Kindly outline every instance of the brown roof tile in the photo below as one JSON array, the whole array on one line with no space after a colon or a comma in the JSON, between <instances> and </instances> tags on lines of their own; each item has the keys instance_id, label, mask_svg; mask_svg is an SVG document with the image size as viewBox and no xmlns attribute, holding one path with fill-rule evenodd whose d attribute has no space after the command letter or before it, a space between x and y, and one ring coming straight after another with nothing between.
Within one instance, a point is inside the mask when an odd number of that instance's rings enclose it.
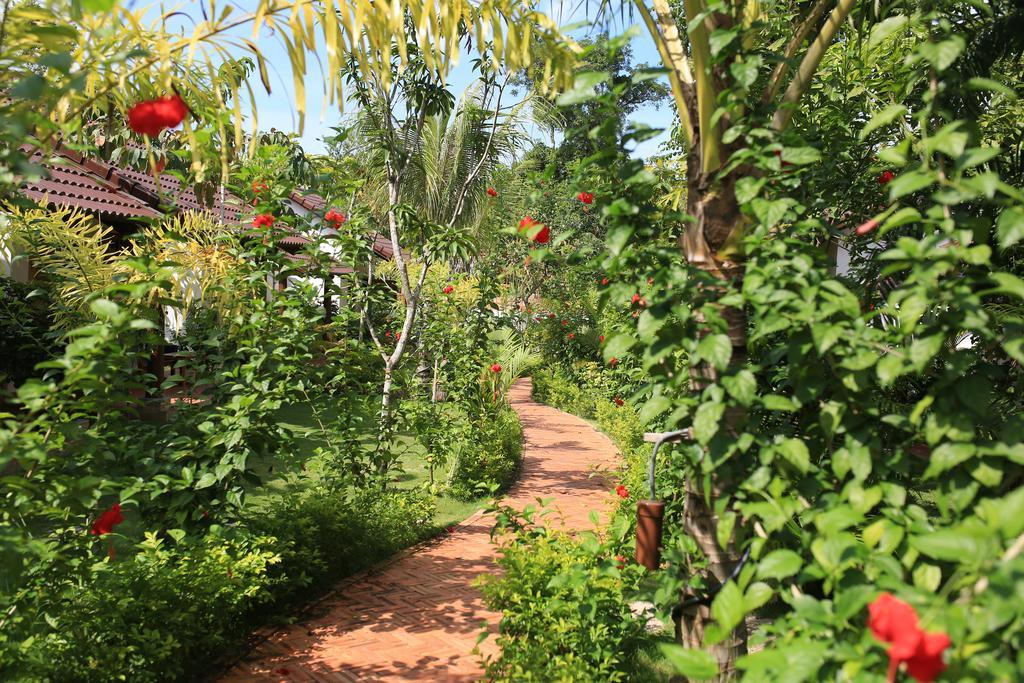
<instances>
[{"instance_id":1,"label":"brown roof tile","mask_svg":"<svg viewBox=\"0 0 1024 683\"><path fill-rule=\"evenodd\" d=\"M50 177L24 183L21 192L30 199L46 201L50 205L73 207L95 212L105 217L138 218L158 218L162 214L153 207L101 177L79 162L83 158L78 154L62 152L49 160L38 150L30 155L30 160L46 168Z\"/></svg>"}]
</instances>

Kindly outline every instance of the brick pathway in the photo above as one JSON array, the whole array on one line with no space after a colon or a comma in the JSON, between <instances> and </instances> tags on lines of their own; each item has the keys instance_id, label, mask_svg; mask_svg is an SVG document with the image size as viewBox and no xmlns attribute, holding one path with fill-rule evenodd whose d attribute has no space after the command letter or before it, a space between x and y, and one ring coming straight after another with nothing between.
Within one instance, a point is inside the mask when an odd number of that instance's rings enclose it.
<instances>
[{"instance_id":1,"label":"brick pathway","mask_svg":"<svg viewBox=\"0 0 1024 683\"><path fill-rule=\"evenodd\" d=\"M489 540L491 520L479 512L460 524L454 533L411 549L385 566L343 582L314 607L306 621L273 633L221 680L228 681L475 681L482 674L478 656L471 654L484 621L495 624L499 615L488 611L471 583L476 576L493 571L494 549ZM594 509L606 516L612 499L610 479L602 476L590 477L595 468L609 472L618 464L614 445L583 420L531 401L529 379L514 386L509 397L524 426L524 457L521 477L504 502L520 508L540 497L552 498L562 524L569 529L590 529L589 512ZM496 652L491 637L481 648L486 654Z\"/></svg>"}]
</instances>

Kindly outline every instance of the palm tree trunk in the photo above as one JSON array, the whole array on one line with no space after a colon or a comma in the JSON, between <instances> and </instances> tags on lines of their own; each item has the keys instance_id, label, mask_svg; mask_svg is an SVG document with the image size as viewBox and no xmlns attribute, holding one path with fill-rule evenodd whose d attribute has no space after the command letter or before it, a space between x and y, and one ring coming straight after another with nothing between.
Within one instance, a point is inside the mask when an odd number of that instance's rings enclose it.
<instances>
[{"instance_id":1,"label":"palm tree trunk","mask_svg":"<svg viewBox=\"0 0 1024 683\"><path fill-rule=\"evenodd\" d=\"M720 180L713 189L696 163L691 163L689 173L688 212L697 219L681 239L681 245L690 264L722 281L722 290L742 279L744 271L743 262L727 260L720 255L743 220L734 193L735 175ZM718 541L718 517L714 514L715 500L732 489L732 483L721 472L716 474L709 491L704 491L694 482L688 482L685 493L684 530L694 539L707 561L709 589L724 584L740 560L740 554L733 538L728 539L723 548ZM698 605L683 610L676 627L677 639L686 647L708 649L719 663L718 682L735 679L735 661L746 652L747 635L745 624L741 624L728 638L714 646L704 648L704 634L711 617L710 606ZM720 311L728 324L727 333L732 343L731 365L743 365L746 360L746 316L742 309L724 308ZM701 391L719 378L713 367L703 364L691 369L691 384L694 391ZM736 434L743 417L742 411L729 410L723 418L725 432ZM684 601L691 596L683 595Z\"/></svg>"}]
</instances>

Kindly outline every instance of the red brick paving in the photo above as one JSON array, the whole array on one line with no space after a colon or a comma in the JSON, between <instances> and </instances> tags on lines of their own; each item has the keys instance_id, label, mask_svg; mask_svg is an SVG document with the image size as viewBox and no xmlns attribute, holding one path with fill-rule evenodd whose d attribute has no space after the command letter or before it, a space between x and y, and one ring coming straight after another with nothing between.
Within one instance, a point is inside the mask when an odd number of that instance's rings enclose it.
<instances>
[{"instance_id":1,"label":"red brick paving","mask_svg":"<svg viewBox=\"0 0 1024 683\"><path fill-rule=\"evenodd\" d=\"M274 632L221 680L226 681L292 681L315 682L389 681L475 681L483 674L478 655L472 654L483 622L497 623L498 614L488 611L471 582L479 575L493 571L494 548L488 539L492 521L480 512L461 523L451 534L413 548L382 567L340 583L327 598L318 603L305 621ZM593 509L604 515L610 508L612 482L605 476L591 476L596 471L611 471L617 464L617 453L612 443L583 420L531 401L529 379L515 384L509 397L524 427L524 457L521 475L504 502L519 508L540 498L553 498L554 519L572 531L591 528L589 514ZM492 638L480 646L484 654L496 653Z\"/></svg>"}]
</instances>

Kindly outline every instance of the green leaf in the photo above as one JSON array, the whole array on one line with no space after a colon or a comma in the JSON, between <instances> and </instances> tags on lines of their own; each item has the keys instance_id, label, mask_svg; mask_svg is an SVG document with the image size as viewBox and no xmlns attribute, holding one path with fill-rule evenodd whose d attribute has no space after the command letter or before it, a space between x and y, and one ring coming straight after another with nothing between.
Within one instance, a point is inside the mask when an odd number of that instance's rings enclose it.
<instances>
[{"instance_id":1,"label":"green leaf","mask_svg":"<svg viewBox=\"0 0 1024 683\"><path fill-rule=\"evenodd\" d=\"M744 597L744 606L746 612L750 612L759 608L769 601L774 591L768 584L761 582L755 582L748 587Z\"/></svg>"},{"instance_id":2,"label":"green leaf","mask_svg":"<svg viewBox=\"0 0 1024 683\"><path fill-rule=\"evenodd\" d=\"M941 581L942 575L941 569L934 565L923 563L914 569L913 574L913 580L915 587L933 593L938 590Z\"/></svg>"},{"instance_id":3,"label":"green leaf","mask_svg":"<svg viewBox=\"0 0 1024 683\"><path fill-rule=\"evenodd\" d=\"M948 39L938 42L928 42L919 46L918 51L922 57L934 66L937 71L943 71L955 62L964 49L966 44L963 37L955 35Z\"/></svg>"},{"instance_id":4,"label":"green leaf","mask_svg":"<svg viewBox=\"0 0 1024 683\"><path fill-rule=\"evenodd\" d=\"M746 176L737 181L735 189L736 201L741 204L745 204L757 197L766 182L766 178L757 178L750 176Z\"/></svg>"},{"instance_id":5,"label":"green leaf","mask_svg":"<svg viewBox=\"0 0 1024 683\"><path fill-rule=\"evenodd\" d=\"M859 140L863 140L873 131L889 124L908 111L904 105L898 104L892 104L873 116L865 126L859 135Z\"/></svg>"},{"instance_id":6,"label":"green leaf","mask_svg":"<svg viewBox=\"0 0 1024 683\"><path fill-rule=\"evenodd\" d=\"M781 160L787 162L797 165L804 165L814 163L820 161L821 155L817 149L810 147L785 147L782 151Z\"/></svg>"},{"instance_id":7,"label":"green leaf","mask_svg":"<svg viewBox=\"0 0 1024 683\"><path fill-rule=\"evenodd\" d=\"M660 643L659 647L666 660L674 667L675 671L689 679L698 680L712 679L717 676L718 672L717 660L704 650L688 649L674 643Z\"/></svg>"},{"instance_id":8,"label":"green leaf","mask_svg":"<svg viewBox=\"0 0 1024 683\"><path fill-rule=\"evenodd\" d=\"M925 188L935 183L937 179L936 173L932 171L911 171L898 176L889 183L890 199L894 200Z\"/></svg>"},{"instance_id":9,"label":"green leaf","mask_svg":"<svg viewBox=\"0 0 1024 683\"><path fill-rule=\"evenodd\" d=\"M976 454L976 447L972 444L947 442L942 444L933 450L929 458L929 465L924 474L924 478L928 479L938 476L971 458Z\"/></svg>"},{"instance_id":10,"label":"green leaf","mask_svg":"<svg viewBox=\"0 0 1024 683\"><path fill-rule=\"evenodd\" d=\"M17 99L34 100L40 98L47 86L47 82L45 78L39 75L33 74L21 79L10 88L10 96Z\"/></svg>"},{"instance_id":11,"label":"green leaf","mask_svg":"<svg viewBox=\"0 0 1024 683\"><path fill-rule=\"evenodd\" d=\"M794 404L794 401L790 398L775 394L770 394L762 397L761 402L765 409L769 410L790 412L794 412L799 406Z\"/></svg>"},{"instance_id":12,"label":"green leaf","mask_svg":"<svg viewBox=\"0 0 1024 683\"><path fill-rule=\"evenodd\" d=\"M806 473L810 468L810 458L808 450L803 441L794 438L790 438L783 441L776 446L776 451L802 473Z\"/></svg>"},{"instance_id":13,"label":"green leaf","mask_svg":"<svg viewBox=\"0 0 1024 683\"><path fill-rule=\"evenodd\" d=\"M1001 212L996 222L996 229L1001 249L1008 249L1024 238L1024 208L1013 206L1005 209Z\"/></svg>"},{"instance_id":14,"label":"green leaf","mask_svg":"<svg viewBox=\"0 0 1024 683\"><path fill-rule=\"evenodd\" d=\"M724 412L725 407L722 403L711 402L701 404L695 413L692 426L694 438L701 444L705 444L709 442L717 432L719 428L719 423Z\"/></svg>"},{"instance_id":15,"label":"green leaf","mask_svg":"<svg viewBox=\"0 0 1024 683\"><path fill-rule=\"evenodd\" d=\"M957 528L941 529L928 534L909 537L909 541L911 546L923 554L934 559L961 563L966 561L980 563L991 557L997 548L994 543L990 531L979 523L966 523Z\"/></svg>"},{"instance_id":16,"label":"green leaf","mask_svg":"<svg viewBox=\"0 0 1024 683\"><path fill-rule=\"evenodd\" d=\"M771 552L758 562L757 569L758 576L762 578L782 579L796 574L801 568L803 563L801 557L793 551L785 549L780 549Z\"/></svg>"},{"instance_id":17,"label":"green leaf","mask_svg":"<svg viewBox=\"0 0 1024 683\"><path fill-rule=\"evenodd\" d=\"M596 97L595 87L599 84L607 81L610 77L610 73L606 71L595 72L591 71L589 72L581 72L576 76L573 87L568 91L560 95L557 99L557 105L564 106L579 104L588 101Z\"/></svg>"},{"instance_id":18,"label":"green leaf","mask_svg":"<svg viewBox=\"0 0 1024 683\"><path fill-rule=\"evenodd\" d=\"M713 600L711 608L712 615L724 633L729 633L742 621L746 613L744 597L735 581L727 581Z\"/></svg>"},{"instance_id":19,"label":"green leaf","mask_svg":"<svg viewBox=\"0 0 1024 683\"><path fill-rule=\"evenodd\" d=\"M716 55L731 43L737 37L738 31L737 27L732 29L717 29L712 32L709 37L708 42L711 54Z\"/></svg>"},{"instance_id":20,"label":"green leaf","mask_svg":"<svg viewBox=\"0 0 1024 683\"><path fill-rule=\"evenodd\" d=\"M114 302L104 298L100 298L93 301L90 305L90 310L98 317L102 319L110 319L116 316L120 312L120 307Z\"/></svg>"},{"instance_id":21,"label":"green leaf","mask_svg":"<svg viewBox=\"0 0 1024 683\"><path fill-rule=\"evenodd\" d=\"M908 17L901 15L897 15L888 18L874 25L871 30L868 45L869 48L874 48L891 35L905 26L908 22Z\"/></svg>"},{"instance_id":22,"label":"green leaf","mask_svg":"<svg viewBox=\"0 0 1024 683\"><path fill-rule=\"evenodd\" d=\"M999 93L1013 100L1017 100L1017 95L1014 90L1005 84L989 78L979 77L973 77L968 80L966 85L968 90L986 90Z\"/></svg>"},{"instance_id":23,"label":"green leaf","mask_svg":"<svg viewBox=\"0 0 1024 683\"><path fill-rule=\"evenodd\" d=\"M720 371L725 369L728 364L732 354L732 347L731 342L728 336L724 334L712 334L701 339L697 346L696 352L699 358L704 359L711 363L714 367Z\"/></svg>"},{"instance_id":24,"label":"green leaf","mask_svg":"<svg viewBox=\"0 0 1024 683\"><path fill-rule=\"evenodd\" d=\"M644 424L648 424L656 417L672 407L672 400L663 395L658 395L645 402L638 415L640 422Z\"/></svg>"},{"instance_id":25,"label":"green leaf","mask_svg":"<svg viewBox=\"0 0 1024 683\"><path fill-rule=\"evenodd\" d=\"M207 488L213 485L217 482L216 476L211 472L205 472L196 483L194 489L200 489Z\"/></svg>"},{"instance_id":26,"label":"green leaf","mask_svg":"<svg viewBox=\"0 0 1024 683\"><path fill-rule=\"evenodd\" d=\"M742 88L748 88L753 85L757 78L759 65L754 59L746 59L748 60L734 62L730 67L730 71L737 85Z\"/></svg>"},{"instance_id":27,"label":"green leaf","mask_svg":"<svg viewBox=\"0 0 1024 683\"><path fill-rule=\"evenodd\" d=\"M606 362L613 358L621 358L627 355L636 343L636 339L629 334L619 333L606 340L603 350L604 358Z\"/></svg>"},{"instance_id":28,"label":"green leaf","mask_svg":"<svg viewBox=\"0 0 1024 683\"><path fill-rule=\"evenodd\" d=\"M756 379L754 375L751 371L744 369L734 375L722 377L721 381L722 385L731 396L744 406L749 406L753 401L756 395L757 385Z\"/></svg>"}]
</instances>

